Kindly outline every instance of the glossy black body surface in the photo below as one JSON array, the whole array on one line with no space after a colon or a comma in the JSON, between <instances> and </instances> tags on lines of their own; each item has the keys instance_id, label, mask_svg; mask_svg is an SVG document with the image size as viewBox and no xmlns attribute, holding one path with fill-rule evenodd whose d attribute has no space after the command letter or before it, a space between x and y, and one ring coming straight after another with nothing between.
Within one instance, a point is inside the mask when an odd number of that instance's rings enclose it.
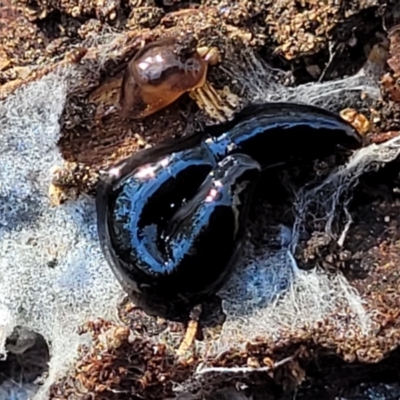
<instances>
[{"instance_id":1,"label":"glossy black body surface","mask_svg":"<svg viewBox=\"0 0 400 400\"><path fill-rule=\"evenodd\" d=\"M187 318L192 307L215 294L227 280L240 256L245 236L245 228L254 187L262 170L296 160L318 158L335 151L339 147L349 151L362 146L362 139L352 127L338 116L317 107L292 103L268 103L250 107L238 114L234 120L224 124L207 128L188 137L171 141L137 153L110 169L99 184L97 198L98 231L103 252L119 281L135 303L149 314L175 320L183 320Z\"/></svg>"},{"instance_id":2,"label":"glossy black body surface","mask_svg":"<svg viewBox=\"0 0 400 400\"><path fill-rule=\"evenodd\" d=\"M355 129L339 116L318 107L289 103L272 103L268 104L255 105L242 111L235 119L226 124L210 128L206 131L212 138L208 140L211 151L220 158L225 155L237 152L247 154L255 159L264 167L296 160L322 157L330 153L340 146L344 148L355 149L362 143L362 139Z\"/></svg>"}]
</instances>

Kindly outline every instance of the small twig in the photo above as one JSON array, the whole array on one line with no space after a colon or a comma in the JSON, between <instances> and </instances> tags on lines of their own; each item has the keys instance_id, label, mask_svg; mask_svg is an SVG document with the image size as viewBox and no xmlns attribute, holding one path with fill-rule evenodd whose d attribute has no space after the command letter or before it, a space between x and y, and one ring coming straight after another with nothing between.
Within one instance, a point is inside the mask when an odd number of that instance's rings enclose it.
<instances>
[{"instance_id":1,"label":"small twig","mask_svg":"<svg viewBox=\"0 0 400 400\"><path fill-rule=\"evenodd\" d=\"M318 80L318 83L321 83L325 76L333 61L338 53L339 49L334 50L336 43L329 41L328 47L329 49L329 59Z\"/></svg>"},{"instance_id":2,"label":"small twig","mask_svg":"<svg viewBox=\"0 0 400 400\"><path fill-rule=\"evenodd\" d=\"M198 367L195 373L196 374L216 373L241 373L264 372L268 372L293 360L295 356L291 356L281 360L277 362L271 367L269 366L256 368L252 367L231 367L233 368L225 367L208 367L201 369L201 366Z\"/></svg>"},{"instance_id":3,"label":"small twig","mask_svg":"<svg viewBox=\"0 0 400 400\"><path fill-rule=\"evenodd\" d=\"M347 218L347 221L345 226L337 242L337 244L340 246L338 247L343 247L344 242L350 227L353 221L353 220L350 213L347 208L348 207L344 207L344 211Z\"/></svg>"},{"instance_id":4,"label":"small twig","mask_svg":"<svg viewBox=\"0 0 400 400\"><path fill-rule=\"evenodd\" d=\"M202 309L202 305L198 305L193 308L190 316L191 320L190 320L184 337L177 351L177 356L183 356L188 350L192 345L195 339L197 332L198 327L198 323Z\"/></svg>"}]
</instances>

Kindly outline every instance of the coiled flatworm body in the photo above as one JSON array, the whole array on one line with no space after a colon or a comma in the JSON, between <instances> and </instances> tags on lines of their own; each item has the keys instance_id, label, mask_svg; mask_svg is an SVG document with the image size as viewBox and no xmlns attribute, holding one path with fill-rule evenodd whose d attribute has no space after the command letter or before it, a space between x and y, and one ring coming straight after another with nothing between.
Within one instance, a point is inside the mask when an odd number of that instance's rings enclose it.
<instances>
[{"instance_id":1,"label":"coiled flatworm body","mask_svg":"<svg viewBox=\"0 0 400 400\"><path fill-rule=\"evenodd\" d=\"M313 106L291 103L267 103L249 107L240 113L230 122L209 128L184 138L170 141L137 153L110 169L99 183L97 199L98 228L101 246L107 260L121 284L136 304L149 314L175 320L183 320L187 318L192 307L214 295L228 279L239 259L244 240L248 211L251 206L254 186L263 170L301 159L314 159L328 154L340 147L349 151L362 146L362 139L352 126L333 113Z\"/></svg>"}]
</instances>

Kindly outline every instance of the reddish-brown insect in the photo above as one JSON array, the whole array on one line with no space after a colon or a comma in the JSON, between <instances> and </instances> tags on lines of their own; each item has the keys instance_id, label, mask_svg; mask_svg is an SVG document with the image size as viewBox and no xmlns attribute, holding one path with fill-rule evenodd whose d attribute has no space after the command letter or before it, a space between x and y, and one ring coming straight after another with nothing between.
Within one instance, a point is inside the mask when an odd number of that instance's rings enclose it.
<instances>
[{"instance_id":1,"label":"reddish-brown insect","mask_svg":"<svg viewBox=\"0 0 400 400\"><path fill-rule=\"evenodd\" d=\"M149 44L139 51L129 63L125 72L121 86L120 101L123 118L128 117L134 119L143 118L164 108L172 103L185 93L204 85L208 66L208 61L195 51L191 55L177 50L178 42L175 38L167 38Z\"/></svg>"}]
</instances>

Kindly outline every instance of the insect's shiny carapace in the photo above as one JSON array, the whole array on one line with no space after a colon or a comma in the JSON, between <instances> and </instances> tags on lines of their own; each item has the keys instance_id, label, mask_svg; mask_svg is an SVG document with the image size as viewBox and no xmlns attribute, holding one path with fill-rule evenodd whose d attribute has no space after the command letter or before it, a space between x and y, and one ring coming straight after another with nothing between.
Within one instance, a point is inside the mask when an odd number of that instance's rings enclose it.
<instances>
[{"instance_id":1,"label":"insect's shiny carapace","mask_svg":"<svg viewBox=\"0 0 400 400\"><path fill-rule=\"evenodd\" d=\"M175 101L183 94L204 85L208 67L208 62L195 51L190 54L179 51L177 39L167 38L148 44L135 55L126 68L121 87L120 102L123 116L133 119L144 118L166 107Z\"/></svg>"}]
</instances>

